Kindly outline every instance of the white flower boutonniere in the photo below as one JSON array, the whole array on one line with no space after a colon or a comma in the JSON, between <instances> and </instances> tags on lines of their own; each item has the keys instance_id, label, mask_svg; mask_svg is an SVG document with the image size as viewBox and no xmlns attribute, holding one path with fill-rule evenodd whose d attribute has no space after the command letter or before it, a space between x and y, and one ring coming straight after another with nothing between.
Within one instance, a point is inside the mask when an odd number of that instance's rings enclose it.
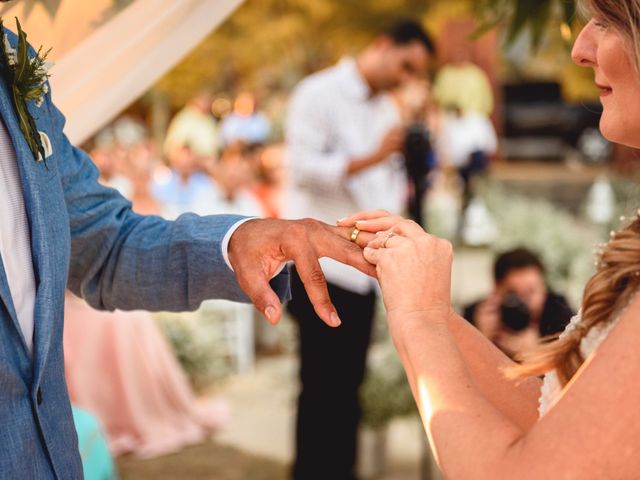
<instances>
[{"instance_id":1,"label":"white flower boutonniere","mask_svg":"<svg viewBox=\"0 0 640 480\"><path fill-rule=\"evenodd\" d=\"M18 37L17 49L12 47L4 30L3 23L0 18L0 32L3 36L3 48L0 48L0 71L11 93L12 99L19 121L21 130L37 162L44 160L47 153L34 119L29 112L26 102L33 101L38 108L41 106L48 91L47 81L49 77L48 71L49 65L46 59L50 51L42 52L42 46L38 51L36 56L29 58L29 44L19 22L16 17Z\"/></svg>"}]
</instances>

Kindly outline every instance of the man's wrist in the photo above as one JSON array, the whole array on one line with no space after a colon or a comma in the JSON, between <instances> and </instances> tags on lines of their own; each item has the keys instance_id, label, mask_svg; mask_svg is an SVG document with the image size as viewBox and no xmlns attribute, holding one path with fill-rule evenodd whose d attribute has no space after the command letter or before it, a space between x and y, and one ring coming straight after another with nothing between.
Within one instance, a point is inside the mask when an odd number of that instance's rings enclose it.
<instances>
[{"instance_id":1,"label":"man's wrist","mask_svg":"<svg viewBox=\"0 0 640 480\"><path fill-rule=\"evenodd\" d=\"M222 256L223 256L225 262L231 271L235 271L234 270L229 259L229 246L232 236L241 225L249 221L253 220L258 217L251 217L240 220L231 226L223 238L221 245Z\"/></svg>"},{"instance_id":2,"label":"man's wrist","mask_svg":"<svg viewBox=\"0 0 640 480\"><path fill-rule=\"evenodd\" d=\"M229 253L229 249L231 241L233 235L241 226L250 221L257 220L261 220L257 217L248 217L250 218L245 218L237 222L231 226L225 235L221 244L222 254L225 262L231 271L235 273L235 271L231 263ZM283 262L275 271L271 278L276 278L285 268L288 262Z\"/></svg>"}]
</instances>

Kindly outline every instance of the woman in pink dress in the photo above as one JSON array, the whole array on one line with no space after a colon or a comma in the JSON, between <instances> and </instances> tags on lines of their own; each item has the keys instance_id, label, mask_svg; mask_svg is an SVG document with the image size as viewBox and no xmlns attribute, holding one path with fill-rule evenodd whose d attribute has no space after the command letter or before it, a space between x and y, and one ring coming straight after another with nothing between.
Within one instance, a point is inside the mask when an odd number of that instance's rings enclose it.
<instances>
[{"instance_id":1,"label":"woman in pink dress","mask_svg":"<svg viewBox=\"0 0 640 480\"><path fill-rule=\"evenodd\" d=\"M167 342L152 316L146 312L102 312L94 310L83 301L69 294L66 301L64 343L67 381L72 403L95 414L99 418L108 439L111 452L115 456L130 452L142 457L158 456L177 450L184 446L205 440L212 430L223 424L226 416L224 405L219 402L198 403L187 379Z\"/></svg>"}]
</instances>

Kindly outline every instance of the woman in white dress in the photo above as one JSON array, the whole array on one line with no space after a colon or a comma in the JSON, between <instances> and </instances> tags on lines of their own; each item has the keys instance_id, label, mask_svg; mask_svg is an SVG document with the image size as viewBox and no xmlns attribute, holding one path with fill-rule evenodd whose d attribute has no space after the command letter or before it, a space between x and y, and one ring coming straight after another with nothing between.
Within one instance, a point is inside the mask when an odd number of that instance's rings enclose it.
<instances>
[{"instance_id":1,"label":"woman in white dress","mask_svg":"<svg viewBox=\"0 0 640 480\"><path fill-rule=\"evenodd\" d=\"M433 450L447 479L640 479L640 298L634 294L640 286L640 219L636 218L628 227L616 233L602 253L596 273L586 287L581 316L575 318L559 340L542 347L521 366L510 361L466 321L456 314L450 304L452 249L449 243L426 234L417 224L379 212L367 212L342 220L339 224L378 234L365 250L365 257L376 266L387 311L390 330L406 371ZM578 37L571 56L578 65L593 68L604 108L600 126L605 138L640 149L640 0L592 0L584 2L592 17Z\"/></svg>"}]
</instances>

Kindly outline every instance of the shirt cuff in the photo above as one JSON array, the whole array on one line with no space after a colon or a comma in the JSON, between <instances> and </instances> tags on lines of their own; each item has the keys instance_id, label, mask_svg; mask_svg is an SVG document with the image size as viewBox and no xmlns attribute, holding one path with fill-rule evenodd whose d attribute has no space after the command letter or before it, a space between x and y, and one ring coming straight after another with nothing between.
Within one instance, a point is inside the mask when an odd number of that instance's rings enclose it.
<instances>
[{"instance_id":1,"label":"shirt cuff","mask_svg":"<svg viewBox=\"0 0 640 480\"><path fill-rule=\"evenodd\" d=\"M255 219L259 217L251 217L240 220L231 226L224 236L221 244L221 248L223 257L226 264L232 272L234 271L232 266L229 260L228 249L229 244L232 236L239 227L246 222ZM286 262L283 262L276 271L272 278L274 278L282 272L286 266Z\"/></svg>"}]
</instances>

